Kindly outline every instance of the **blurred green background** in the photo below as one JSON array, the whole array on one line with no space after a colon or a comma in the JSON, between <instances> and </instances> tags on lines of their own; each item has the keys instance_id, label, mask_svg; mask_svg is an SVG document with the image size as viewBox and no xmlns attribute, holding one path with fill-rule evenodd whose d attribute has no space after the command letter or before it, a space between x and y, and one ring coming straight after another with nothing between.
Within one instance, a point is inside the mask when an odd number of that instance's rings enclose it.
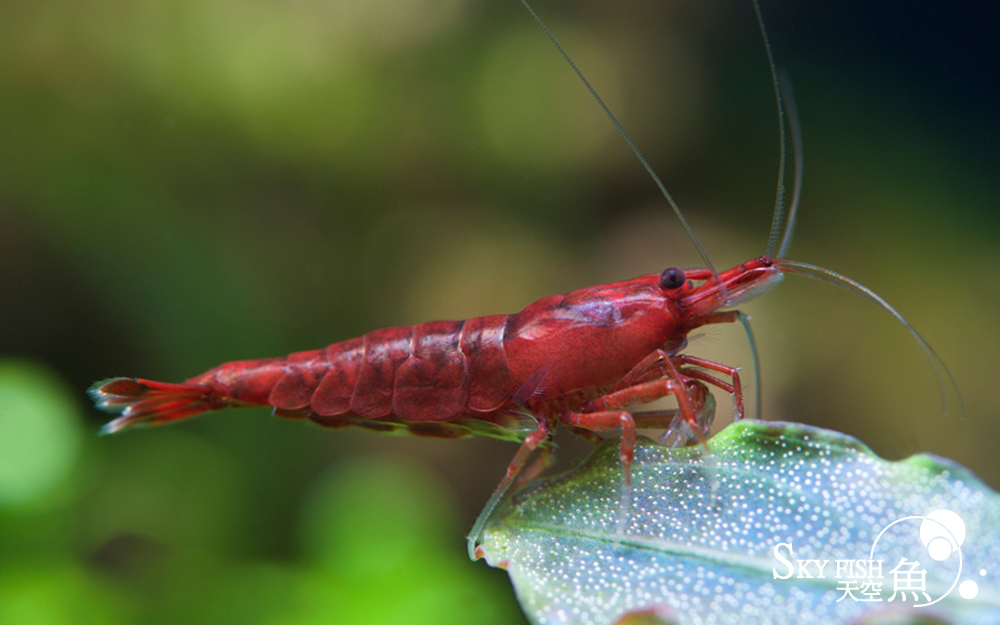
<instances>
[{"instance_id":1,"label":"blurred green background","mask_svg":"<svg viewBox=\"0 0 1000 625\"><path fill-rule=\"evenodd\" d=\"M515 446L492 440L441 441L336 431L271 418L265 410L229 412L165 429L97 439L95 430L108 418L92 409L83 391L94 381L121 374L177 382L224 361L317 348L380 326L516 311L540 296L700 262L652 184L600 111L517 2L248 0L12 0L0 4L0 623L516 623L522 620L503 573L466 560L463 536L509 462ZM765 416L827 426L858 437L889 459L926 451L953 458L998 487L995 363L1000 352L1000 212L997 44L987 31L997 18L993 6L936 7L897 3L774 1L763 6L779 64L792 74L804 130L806 169L801 220L789 257L826 266L863 282L895 305L941 353L961 388L966 415L942 411L932 370L907 332L877 307L845 292L795 277L744 309L754 317L762 361ZM729 266L764 252L778 160L776 117L763 50L749 1L644 2L539 4L538 9L632 134L681 204L717 266ZM746 341L737 328L710 328L689 352L750 369ZM719 423L727 423L731 402L720 396ZM587 449L567 440L569 462Z\"/></svg>"}]
</instances>

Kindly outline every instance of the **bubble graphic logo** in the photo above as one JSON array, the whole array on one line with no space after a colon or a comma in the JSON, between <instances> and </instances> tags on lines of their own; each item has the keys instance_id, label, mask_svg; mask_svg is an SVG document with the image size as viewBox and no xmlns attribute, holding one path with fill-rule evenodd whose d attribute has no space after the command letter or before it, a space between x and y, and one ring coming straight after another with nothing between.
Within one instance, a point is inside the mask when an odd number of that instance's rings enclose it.
<instances>
[{"instance_id":1,"label":"bubble graphic logo","mask_svg":"<svg viewBox=\"0 0 1000 625\"><path fill-rule=\"evenodd\" d=\"M961 547L967 537L965 524L959 515L949 510L940 509L923 516L909 516L900 518L883 528L873 542L869 559L881 558L889 563L899 562L888 571L892 576L893 592L888 601L912 601L913 607L923 607L935 604L948 596L958 585L960 597L972 600L978 593L978 583L968 579L960 584L963 560ZM912 547L913 532L917 534L924 549L923 553L917 554L916 560L911 560L897 553L901 546L909 543ZM943 591L929 592L927 586L928 567L935 574L935 579L953 579L950 587Z\"/></svg>"},{"instance_id":2,"label":"bubble graphic logo","mask_svg":"<svg viewBox=\"0 0 1000 625\"><path fill-rule=\"evenodd\" d=\"M958 514L948 510L937 510L927 515L925 519L921 522L919 531L921 541L928 550L930 557L937 561L942 561L946 559L954 552L959 550L965 538L965 526Z\"/></svg>"}]
</instances>

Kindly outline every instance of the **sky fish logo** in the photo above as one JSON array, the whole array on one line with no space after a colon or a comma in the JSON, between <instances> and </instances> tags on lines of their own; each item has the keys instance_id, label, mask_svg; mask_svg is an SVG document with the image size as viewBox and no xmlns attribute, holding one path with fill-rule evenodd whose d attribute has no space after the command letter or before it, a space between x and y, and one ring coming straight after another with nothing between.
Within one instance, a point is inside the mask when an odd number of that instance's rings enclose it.
<instances>
[{"instance_id":1,"label":"sky fish logo","mask_svg":"<svg viewBox=\"0 0 1000 625\"><path fill-rule=\"evenodd\" d=\"M939 509L922 516L916 515L902 517L891 522L879 531L866 558L848 559L793 559L794 548L792 543L777 543L772 553L781 566L772 568L774 579L826 578L834 582L841 601L902 603L917 608L929 606L939 602L958 588L958 594L966 600L978 596L979 584L968 575L964 581L962 546L966 538L966 525L959 515L949 510ZM981 569L977 575L986 576L986 569Z\"/></svg>"}]
</instances>

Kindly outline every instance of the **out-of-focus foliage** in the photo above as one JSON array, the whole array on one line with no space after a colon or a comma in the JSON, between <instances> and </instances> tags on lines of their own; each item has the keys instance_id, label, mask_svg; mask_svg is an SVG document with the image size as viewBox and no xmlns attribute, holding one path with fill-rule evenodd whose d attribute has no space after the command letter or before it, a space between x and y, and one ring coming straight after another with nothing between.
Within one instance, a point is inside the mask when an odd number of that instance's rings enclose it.
<instances>
[{"instance_id":1,"label":"out-of-focus foliage","mask_svg":"<svg viewBox=\"0 0 1000 625\"><path fill-rule=\"evenodd\" d=\"M264 410L222 414L169 429L99 439L92 435L106 417L90 409L83 392L94 380L125 374L177 382L223 361L312 349L386 325L515 311L539 296L700 262L644 172L517 2L289 0L13 0L0 6L0 405L0 623L257 623L418 621L513 622L520 618L503 575L463 560L463 537L515 450L501 441L404 439L272 420ZM997 485L994 362L1000 347L994 314L1000 304L996 92L991 15L889 3L763 3L778 61L792 75L805 133L806 179L800 228L790 256L836 269L873 287L908 316L951 366L966 401L965 419L941 415L930 368L906 333L883 313L844 292L794 279L745 309L753 315L763 363L765 411L772 419L790 415L858 436L886 458L928 450L957 460ZM537 7L632 134L684 208L717 266L762 254L777 164L775 115L763 52L748 1L581 3ZM751 363L738 329L720 328L692 344L692 353L737 366Z\"/></svg>"},{"instance_id":2,"label":"out-of-focus foliage","mask_svg":"<svg viewBox=\"0 0 1000 625\"><path fill-rule=\"evenodd\" d=\"M79 459L82 433L79 407L64 384L49 372L25 362L11 361L0 361L0 506L7 507L30 506L44 500L66 482L72 469Z\"/></svg>"}]
</instances>

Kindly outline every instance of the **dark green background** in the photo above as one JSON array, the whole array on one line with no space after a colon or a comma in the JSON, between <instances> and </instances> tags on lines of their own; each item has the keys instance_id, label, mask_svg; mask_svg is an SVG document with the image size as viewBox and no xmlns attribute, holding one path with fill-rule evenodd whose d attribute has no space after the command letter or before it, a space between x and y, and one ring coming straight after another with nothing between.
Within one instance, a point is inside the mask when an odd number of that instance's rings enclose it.
<instances>
[{"instance_id":1,"label":"dark green background","mask_svg":"<svg viewBox=\"0 0 1000 625\"><path fill-rule=\"evenodd\" d=\"M273 419L264 411L229 412L167 429L96 439L103 416L92 409L83 392L95 380L120 374L178 382L221 362L317 348L380 326L515 311L540 296L700 262L654 187L582 87L517 2L249 0L15 0L0 9L0 623L502 623L521 619L503 573L465 561L463 535L504 470L515 446L491 440L441 441L336 431ZM763 6L778 63L792 75L804 131L806 169L800 226L789 257L839 270L873 288L901 311L939 351L955 375L966 405L963 421L953 403L943 415L931 368L904 329L871 304L840 290L794 277L744 309L753 316L761 351L765 416L826 426L858 437L889 459L925 450L955 459L997 487L997 308L1000 303L998 53L988 29L996 9L891 3L774 1ZM763 50L748 1L545 3L537 7L627 127L681 204L717 266L729 266L764 252L778 161L776 117ZM718 328L693 341L689 352L751 369L745 339L736 328ZM729 421L730 401L719 397L719 424Z\"/></svg>"}]
</instances>

